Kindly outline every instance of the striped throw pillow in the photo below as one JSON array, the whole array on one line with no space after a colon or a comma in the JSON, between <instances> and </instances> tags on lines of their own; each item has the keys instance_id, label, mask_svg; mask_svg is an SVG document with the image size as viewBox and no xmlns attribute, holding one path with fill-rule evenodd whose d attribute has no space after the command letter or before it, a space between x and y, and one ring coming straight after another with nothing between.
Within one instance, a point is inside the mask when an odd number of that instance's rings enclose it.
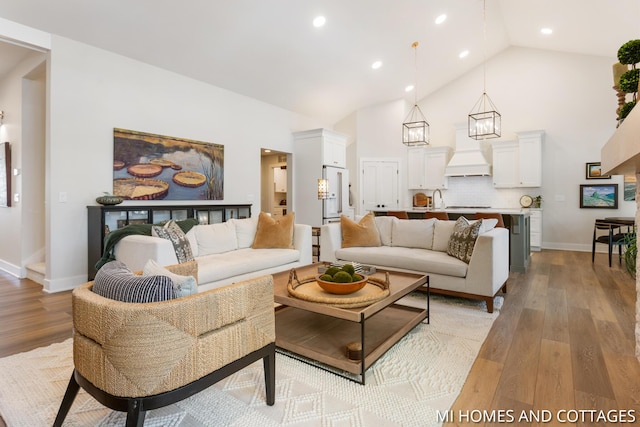
<instances>
[{"instance_id":1,"label":"striped throw pillow","mask_svg":"<svg viewBox=\"0 0 640 427\"><path fill-rule=\"evenodd\" d=\"M94 292L106 298L124 302L139 303L156 302L174 299L177 297L171 278L159 275L153 276L138 276L133 273L120 261L112 261L104 265L96 274L93 285L93 292Z\"/></svg>"}]
</instances>

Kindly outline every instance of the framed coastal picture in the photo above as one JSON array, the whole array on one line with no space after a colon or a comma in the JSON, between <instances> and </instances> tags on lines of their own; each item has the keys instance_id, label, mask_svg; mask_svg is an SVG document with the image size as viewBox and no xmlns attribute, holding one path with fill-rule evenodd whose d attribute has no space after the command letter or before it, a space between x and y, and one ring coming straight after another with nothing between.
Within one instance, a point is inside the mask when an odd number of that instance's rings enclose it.
<instances>
[{"instance_id":1,"label":"framed coastal picture","mask_svg":"<svg viewBox=\"0 0 640 427\"><path fill-rule=\"evenodd\" d=\"M586 185L580 185L580 208L618 209L618 184L588 184Z\"/></svg>"},{"instance_id":2,"label":"framed coastal picture","mask_svg":"<svg viewBox=\"0 0 640 427\"><path fill-rule=\"evenodd\" d=\"M630 174L628 175L624 175L624 180L623 199L626 201L636 201L636 175Z\"/></svg>"},{"instance_id":3,"label":"framed coastal picture","mask_svg":"<svg viewBox=\"0 0 640 427\"><path fill-rule=\"evenodd\" d=\"M612 177L609 175L603 175L601 168L601 162L591 162L586 164L586 179L609 179Z\"/></svg>"},{"instance_id":4,"label":"framed coastal picture","mask_svg":"<svg viewBox=\"0 0 640 427\"><path fill-rule=\"evenodd\" d=\"M113 187L113 194L127 200L224 200L224 145L123 129L114 128Z\"/></svg>"}]
</instances>

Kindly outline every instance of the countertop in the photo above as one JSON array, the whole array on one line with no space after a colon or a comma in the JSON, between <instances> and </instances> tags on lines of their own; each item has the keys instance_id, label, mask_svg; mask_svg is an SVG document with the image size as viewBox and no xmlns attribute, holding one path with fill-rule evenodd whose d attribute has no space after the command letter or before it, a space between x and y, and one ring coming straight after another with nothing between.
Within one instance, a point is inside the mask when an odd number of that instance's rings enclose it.
<instances>
[{"instance_id":1,"label":"countertop","mask_svg":"<svg viewBox=\"0 0 640 427\"><path fill-rule=\"evenodd\" d=\"M454 208L446 208L433 209L414 207L400 209L410 213L438 212L457 213L463 214L466 213L487 212L491 212L512 215L529 215L531 210L528 208L484 208L470 207L464 208L460 207ZM376 212L386 212L390 209L372 209Z\"/></svg>"}]
</instances>

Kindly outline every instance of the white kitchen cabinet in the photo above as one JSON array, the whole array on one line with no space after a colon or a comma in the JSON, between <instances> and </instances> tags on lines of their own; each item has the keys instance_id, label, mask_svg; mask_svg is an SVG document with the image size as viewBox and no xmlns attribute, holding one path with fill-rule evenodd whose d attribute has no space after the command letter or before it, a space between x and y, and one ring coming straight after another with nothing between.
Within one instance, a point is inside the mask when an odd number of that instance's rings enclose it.
<instances>
[{"instance_id":1,"label":"white kitchen cabinet","mask_svg":"<svg viewBox=\"0 0 640 427\"><path fill-rule=\"evenodd\" d=\"M410 148L407 152L407 166L408 188L413 189L431 190L440 189L446 189L448 185L448 177L445 176L445 169L451 154L451 148L447 147L432 147L428 148Z\"/></svg>"},{"instance_id":2,"label":"white kitchen cabinet","mask_svg":"<svg viewBox=\"0 0 640 427\"><path fill-rule=\"evenodd\" d=\"M542 246L542 209L536 208L530 208L530 246L532 251L540 251Z\"/></svg>"},{"instance_id":3,"label":"white kitchen cabinet","mask_svg":"<svg viewBox=\"0 0 640 427\"><path fill-rule=\"evenodd\" d=\"M493 159L493 179L494 187L499 188L532 187L540 187L542 183L542 140L544 132L540 131L531 131L527 132L518 132L518 141L497 141L492 143Z\"/></svg>"},{"instance_id":4,"label":"white kitchen cabinet","mask_svg":"<svg viewBox=\"0 0 640 427\"><path fill-rule=\"evenodd\" d=\"M399 205L398 194L398 162L394 161L386 161L368 160L362 162L362 212L366 213L371 210L382 209L397 210Z\"/></svg>"},{"instance_id":5,"label":"white kitchen cabinet","mask_svg":"<svg viewBox=\"0 0 640 427\"><path fill-rule=\"evenodd\" d=\"M274 192L287 193L287 172L286 168L277 167L273 168L274 182Z\"/></svg>"},{"instance_id":6,"label":"white kitchen cabinet","mask_svg":"<svg viewBox=\"0 0 640 427\"><path fill-rule=\"evenodd\" d=\"M325 138L322 143L323 164L329 166L339 167L346 168L346 141L342 139Z\"/></svg>"}]
</instances>

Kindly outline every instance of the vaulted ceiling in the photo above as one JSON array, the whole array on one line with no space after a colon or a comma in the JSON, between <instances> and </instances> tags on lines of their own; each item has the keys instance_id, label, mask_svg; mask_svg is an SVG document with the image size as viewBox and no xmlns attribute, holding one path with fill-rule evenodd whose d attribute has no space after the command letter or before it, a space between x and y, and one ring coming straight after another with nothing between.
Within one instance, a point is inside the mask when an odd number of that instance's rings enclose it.
<instances>
[{"instance_id":1,"label":"vaulted ceiling","mask_svg":"<svg viewBox=\"0 0 640 427\"><path fill-rule=\"evenodd\" d=\"M179 2L174 0L120 0L98 1L76 0L0 0L0 17L114 52L293 111L332 123L363 107L405 97L412 101L414 94L405 92L405 87L414 82L417 69L417 88L419 99L448 83L510 46L526 47L609 57L613 60L621 43L640 37L640 0L486 0L486 23L483 27L483 0L191 0ZM0 52L0 62L5 66L25 50L6 45ZM313 27L312 20L319 15L326 17L326 24L320 28ZM418 40L417 67L411 43ZM442 13L448 16L440 25L434 22ZM379 69L371 69L372 62L383 61ZM541 34L541 28L552 28L553 34ZM463 60L457 55L465 49L470 52Z\"/></svg>"}]
</instances>

